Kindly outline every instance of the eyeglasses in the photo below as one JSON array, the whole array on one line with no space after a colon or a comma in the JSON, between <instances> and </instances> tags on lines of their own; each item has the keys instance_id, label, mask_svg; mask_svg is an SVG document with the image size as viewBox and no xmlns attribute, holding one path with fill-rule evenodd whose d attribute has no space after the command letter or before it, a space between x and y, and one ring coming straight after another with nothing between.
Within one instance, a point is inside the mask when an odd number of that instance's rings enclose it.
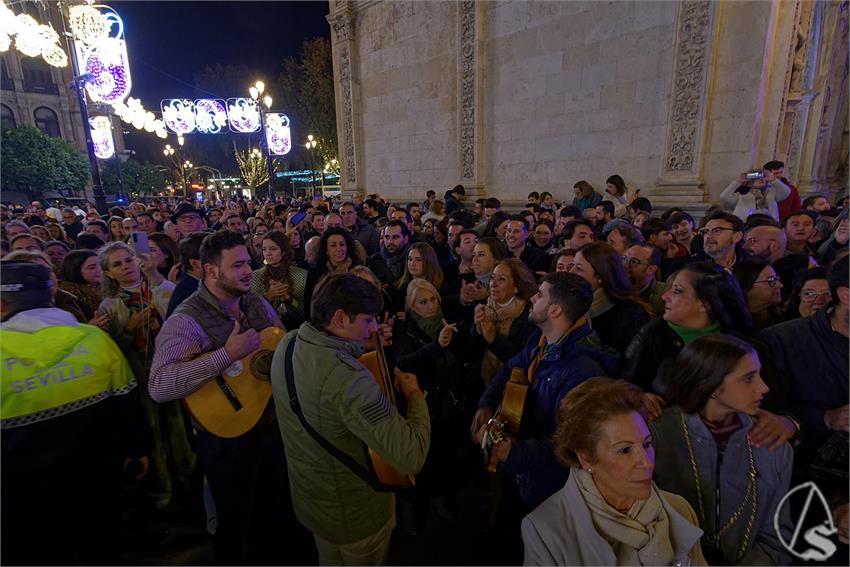
<instances>
[{"instance_id":1,"label":"eyeglasses","mask_svg":"<svg viewBox=\"0 0 850 567\"><path fill-rule=\"evenodd\" d=\"M724 227L715 227L711 229L703 228L698 231L700 235L704 236L709 233L713 236L718 236L724 231L730 231L734 232L735 230L734 228Z\"/></svg>"},{"instance_id":2,"label":"eyeglasses","mask_svg":"<svg viewBox=\"0 0 850 567\"><path fill-rule=\"evenodd\" d=\"M776 287L780 282L780 278L777 276L771 276L766 279L762 280L757 280L752 283L756 284L761 283L766 283L772 288Z\"/></svg>"},{"instance_id":3,"label":"eyeglasses","mask_svg":"<svg viewBox=\"0 0 850 567\"><path fill-rule=\"evenodd\" d=\"M652 265L648 262L646 262L636 258L632 257L622 256L621 258L624 264L628 264L632 266L637 266L642 264L647 265Z\"/></svg>"},{"instance_id":4,"label":"eyeglasses","mask_svg":"<svg viewBox=\"0 0 850 567\"><path fill-rule=\"evenodd\" d=\"M820 297L826 296L830 296L830 291L828 290L822 292L818 292L814 290L806 290L800 293L801 300L806 303L811 303L815 301Z\"/></svg>"}]
</instances>

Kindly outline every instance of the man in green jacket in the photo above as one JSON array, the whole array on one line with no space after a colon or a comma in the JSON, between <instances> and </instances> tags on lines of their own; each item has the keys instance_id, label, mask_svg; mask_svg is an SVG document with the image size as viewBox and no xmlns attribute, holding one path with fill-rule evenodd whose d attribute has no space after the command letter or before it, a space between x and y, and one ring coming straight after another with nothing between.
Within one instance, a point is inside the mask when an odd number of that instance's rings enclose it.
<instances>
[{"instance_id":1,"label":"man in green jacket","mask_svg":"<svg viewBox=\"0 0 850 567\"><path fill-rule=\"evenodd\" d=\"M377 492L365 480L321 445L302 424L292 407L285 368L287 347L294 341L292 356L293 383L300 409L307 424L332 445L355 462L355 467L372 475L367 447L374 451L401 473L414 474L421 470L427 456L430 440L430 422L426 402L413 374L395 371L395 384L407 401L407 416L403 417L381 391L372 375L357 359L364 353L364 346L377 330L375 315L381 311L383 302L380 290L366 280L349 274L333 274L326 278L314 294L311 310L313 321L288 334L279 345L273 358L271 378L278 421L285 448L294 508L299 521L314 533L321 565L379 565L385 563L395 522L395 498L391 492Z\"/></svg>"}]
</instances>

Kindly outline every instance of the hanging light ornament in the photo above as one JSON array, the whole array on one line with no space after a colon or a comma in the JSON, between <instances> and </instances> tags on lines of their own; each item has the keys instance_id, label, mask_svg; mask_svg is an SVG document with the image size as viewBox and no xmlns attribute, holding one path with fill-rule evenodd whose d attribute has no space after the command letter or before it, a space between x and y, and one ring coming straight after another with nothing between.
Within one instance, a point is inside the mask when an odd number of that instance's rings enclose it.
<instances>
[{"instance_id":1,"label":"hanging light ornament","mask_svg":"<svg viewBox=\"0 0 850 567\"><path fill-rule=\"evenodd\" d=\"M123 22L118 14L107 6L99 6L109 12L100 12L106 31L106 36L90 37L91 43L81 39L75 42L78 61L81 72L87 75L86 89L92 102L111 104L125 99L129 94L132 84L127 52L123 31ZM93 29L84 29L83 34L94 34Z\"/></svg>"},{"instance_id":2,"label":"hanging light ornament","mask_svg":"<svg viewBox=\"0 0 850 567\"><path fill-rule=\"evenodd\" d=\"M112 125L110 119L105 116L96 116L89 120L91 127L92 140L96 157L100 159L107 159L115 155L115 151L114 142L112 134Z\"/></svg>"},{"instance_id":3,"label":"hanging light ornament","mask_svg":"<svg viewBox=\"0 0 850 567\"><path fill-rule=\"evenodd\" d=\"M0 52L8 51L11 47L13 37L15 46L19 52L26 56L33 57L41 56L51 66L63 67L67 65L67 56L59 44L59 36L51 26L39 24L33 17L27 14L14 14L4 2L0 6Z\"/></svg>"},{"instance_id":4,"label":"hanging light ornament","mask_svg":"<svg viewBox=\"0 0 850 567\"><path fill-rule=\"evenodd\" d=\"M69 23L72 30L78 40L90 45L107 38L111 27L102 13L97 9L90 5L77 5L71 7L69 13Z\"/></svg>"}]
</instances>

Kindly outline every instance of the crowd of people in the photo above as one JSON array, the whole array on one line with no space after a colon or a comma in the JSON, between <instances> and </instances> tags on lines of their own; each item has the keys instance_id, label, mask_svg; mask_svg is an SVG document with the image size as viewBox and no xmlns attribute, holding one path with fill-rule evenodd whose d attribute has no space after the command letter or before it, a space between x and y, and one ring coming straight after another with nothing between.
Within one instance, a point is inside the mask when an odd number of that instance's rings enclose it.
<instances>
[{"instance_id":1,"label":"crowd of people","mask_svg":"<svg viewBox=\"0 0 850 567\"><path fill-rule=\"evenodd\" d=\"M679 207L660 211L616 174L602 192L582 180L559 205L549 192L528 194L528 204L510 215L496 197L468 200L461 185L421 202L399 203L354 193L351 200L149 200L99 212L92 207L0 206L2 225L2 325L2 561L11 564L121 563L121 485L140 486L154 509L163 510L182 499L203 510L219 564L385 564L400 533L423 538L430 522L481 535L464 550L443 549L439 558L478 557L481 563L544 565L789 565L802 557L796 504L779 505L792 487L813 480L825 496L832 525L829 561L846 564L848 536L848 326L850 310L848 199L801 198L777 161L734 179L700 220ZM235 379L264 373L267 386L242 390ZM470 502L470 486L484 495L483 507Z\"/></svg>"}]
</instances>

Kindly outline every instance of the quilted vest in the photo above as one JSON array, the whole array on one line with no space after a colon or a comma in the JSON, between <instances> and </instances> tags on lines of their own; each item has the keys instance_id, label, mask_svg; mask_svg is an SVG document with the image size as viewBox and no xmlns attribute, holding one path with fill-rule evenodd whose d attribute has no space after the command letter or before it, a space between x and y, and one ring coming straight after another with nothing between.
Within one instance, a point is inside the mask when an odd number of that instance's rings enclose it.
<instances>
[{"instance_id":1,"label":"quilted vest","mask_svg":"<svg viewBox=\"0 0 850 567\"><path fill-rule=\"evenodd\" d=\"M230 316L223 311L218 301L209 291L202 281L197 290L177 307L174 312L186 314L198 322L211 341L211 351L223 347L233 329L233 322ZM256 293L250 291L240 298L240 327L244 330L252 327L258 332L276 323L269 316L269 310L266 305L266 300Z\"/></svg>"}]
</instances>

